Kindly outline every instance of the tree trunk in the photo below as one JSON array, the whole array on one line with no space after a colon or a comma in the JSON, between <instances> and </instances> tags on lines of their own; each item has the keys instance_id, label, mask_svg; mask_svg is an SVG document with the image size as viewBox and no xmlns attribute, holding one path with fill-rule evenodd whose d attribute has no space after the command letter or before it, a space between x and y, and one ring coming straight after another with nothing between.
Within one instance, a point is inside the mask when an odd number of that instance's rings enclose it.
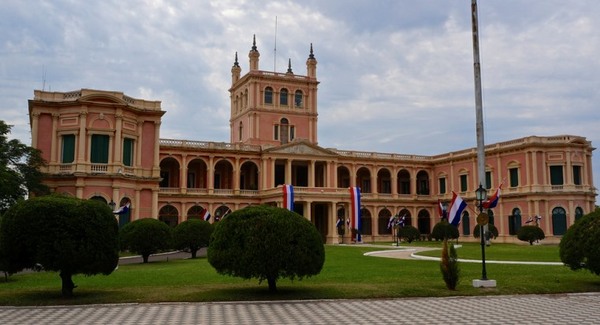
<instances>
[{"instance_id":1,"label":"tree trunk","mask_svg":"<svg viewBox=\"0 0 600 325\"><path fill-rule=\"evenodd\" d=\"M76 288L72 280L72 274L62 271L59 274L62 280L62 296L66 298L69 298L73 296L73 289Z\"/></svg>"},{"instance_id":2,"label":"tree trunk","mask_svg":"<svg viewBox=\"0 0 600 325\"><path fill-rule=\"evenodd\" d=\"M148 261L150 254L144 254L142 255L143 261L143 263L148 263Z\"/></svg>"},{"instance_id":3,"label":"tree trunk","mask_svg":"<svg viewBox=\"0 0 600 325\"><path fill-rule=\"evenodd\" d=\"M276 284L276 279L271 277L267 277L269 290L271 292L275 292L277 291Z\"/></svg>"},{"instance_id":4,"label":"tree trunk","mask_svg":"<svg viewBox=\"0 0 600 325\"><path fill-rule=\"evenodd\" d=\"M192 248L191 251L191 258L194 259L195 259L197 255L197 250L199 249L195 248Z\"/></svg>"}]
</instances>

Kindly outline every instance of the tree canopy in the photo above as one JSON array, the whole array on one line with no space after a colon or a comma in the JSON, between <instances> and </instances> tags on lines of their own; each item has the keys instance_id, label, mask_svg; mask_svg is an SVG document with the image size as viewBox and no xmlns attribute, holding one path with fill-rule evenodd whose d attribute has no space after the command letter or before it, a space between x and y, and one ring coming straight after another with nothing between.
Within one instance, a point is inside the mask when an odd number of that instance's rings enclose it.
<instances>
[{"instance_id":1,"label":"tree canopy","mask_svg":"<svg viewBox=\"0 0 600 325\"><path fill-rule=\"evenodd\" d=\"M575 222L567 231L561 240L559 247L559 254L562 262L573 270L586 269L595 274L600 276L600 210L598 207L595 211L584 216Z\"/></svg>"},{"instance_id":2,"label":"tree canopy","mask_svg":"<svg viewBox=\"0 0 600 325\"><path fill-rule=\"evenodd\" d=\"M27 268L33 268L39 264L46 270L60 272L63 296L71 296L75 286L72 281L72 275L79 274L91 275L98 274L110 275L118 263L118 224L107 205L94 200L84 200L68 197L52 195L21 201L12 206L3 216L0 228L0 255L3 259L8 273L12 274Z\"/></svg>"},{"instance_id":3,"label":"tree canopy","mask_svg":"<svg viewBox=\"0 0 600 325\"><path fill-rule=\"evenodd\" d=\"M442 241L448 239L450 240L454 239L458 239L460 235L458 230L456 226L452 225L445 220L442 220L435 225L431 233L431 238L437 241L440 240Z\"/></svg>"},{"instance_id":4,"label":"tree canopy","mask_svg":"<svg viewBox=\"0 0 600 325\"><path fill-rule=\"evenodd\" d=\"M165 222L152 218L145 218L136 220L127 224L121 228L119 235L121 247L122 250L127 250L141 255L143 259L143 263L148 263L148 259L150 255L169 248L171 241L171 229Z\"/></svg>"},{"instance_id":5,"label":"tree canopy","mask_svg":"<svg viewBox=\"0 0 600 325\"><path fill-rule=\"evenodd\" d=\"M517 233L517 238L522 241L525 241L530 243L530 245L534 245L532 244L537 241L542 240L546 237L544 232L540 227L536 226L525 225L520 228Z\"/></svg>"},{"instance_id":6,"label":"tree canopy","mask_svg":"<svg viewBox=\"0 0 600 325\"><path fill-rule=\"evenodd\" d=\"M196 254L199 249L208 246L210 237L213 230L213 225L206 221L198 219L191 219L178 224L173 230L172 236L173 238L173 245L175 249L185 250L191 252L192 258L196 258Z\"/></svg>"},{"instance_id":7,"label":"tree canopy","mask_svg":"<svg viewBox=\"0 0 600 325\"><path fill-rule=\"evenodd\" d=\"M233 212L216 224L208 249L208 262L221 274L235 276L247 279L256 278L261 282L267 280L270 291L276 291L276 281L280 278L299 279L318 274L322 269L325 258L325 253L321 235L313 224L297 213L285 209L264 205L259 206L252 206Z\"/></svg>"},{"instance_id":8,"label":"tree canopy","mask_svg":"<svg viewBox=\"0 0 600 325\"><path fill-rule=\"evenodd\" d=\"M48 193L48 188L42 182L42 173L38 169L46 163L42 158L39 150L33 148L25 145L16 139L9 140L8 137L12 126L6 124L4 121L0 120L0 214L4 213L7 209L21 199L25 198L29 192L38 196Z\"/></svg>"}]
</instances>

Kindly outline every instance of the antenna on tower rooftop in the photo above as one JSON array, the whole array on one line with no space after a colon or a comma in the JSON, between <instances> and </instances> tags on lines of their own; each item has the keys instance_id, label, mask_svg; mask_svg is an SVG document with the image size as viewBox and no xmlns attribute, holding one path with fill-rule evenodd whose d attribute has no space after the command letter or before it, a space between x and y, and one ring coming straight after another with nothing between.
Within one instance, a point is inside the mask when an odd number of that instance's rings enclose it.
<instances>
[{"instance_id":1,"label":"antenna on tower rooftop","mask_svg":"<svg viewBox=\"0 0 600 325\"><path fill-rule=\"evenodd\" d=\"M274 47L274 67L273 71L276 72L276 49L277 31L277 17L276 15L275 24L275 30Z\"/></svg>"},{"instance_id":2,"label":"antenna on tower rooftop","mask_svg":"<svg viewBox=\"0 0 600 325\"><path fill-rule=\"evenodd\" d=\"M46 75L45 65L43 65L42 70L42 91L45 91Z\"/></svg>"}]
</instances>

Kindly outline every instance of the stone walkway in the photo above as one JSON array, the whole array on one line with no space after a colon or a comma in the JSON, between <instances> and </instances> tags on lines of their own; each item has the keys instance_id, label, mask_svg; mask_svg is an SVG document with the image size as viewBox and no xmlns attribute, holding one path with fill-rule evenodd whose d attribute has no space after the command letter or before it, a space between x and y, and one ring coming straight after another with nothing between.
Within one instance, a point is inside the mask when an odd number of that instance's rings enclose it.
<instances>
[{"instance_id":1,"label":"stone walkway","mask_svg":"<svg viewBox=\"0 0 600 325\"><path fill-rule=\"evenodd\" d=\"M583 294L486 296L474 297L420 298L369 300L329 300L188 303L88 305L80 306L25 307L0 307L0 324L8 325L69 324L244 324L407 324L542 324L546 325L583 324L600 324L600 293Z\"/></svg>"}]
</instances>

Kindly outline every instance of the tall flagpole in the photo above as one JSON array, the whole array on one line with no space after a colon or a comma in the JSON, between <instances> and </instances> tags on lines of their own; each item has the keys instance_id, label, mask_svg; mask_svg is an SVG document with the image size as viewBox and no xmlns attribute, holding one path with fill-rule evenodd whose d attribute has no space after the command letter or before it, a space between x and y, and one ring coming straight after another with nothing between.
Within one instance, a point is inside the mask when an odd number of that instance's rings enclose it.
<instances>
[{"instance_id":1,"label":"tall flagpole","mask_svg":"<svg viewBox=\"0 0 600 325\"><path fill-rule=\"evenodd\" d=\"M486 189L485 166L484 135L482 98L481 75L479 48L478 23L477 12L477 0L472 0L472 22L473 44L474 70L475 95L476 113L476 126L477 148L477 156L478 178L480 184Z\"/></svg>"},{"instance_id":2,"label":"tall flagpole","mask_svg":"<svg viewBox=\"0 0 600 325\"><path fill-rule=\"evenodd\" d=\"M473 280L473 287L496 287L496 281L488 279L485 264L485 239L488 221L487 215L483 214L483 200L486 196L485 161L483 115L481 76L479 49L478 21L477 14L477 0L472 0L472 25L474 68L475 95L476 107L476 126L477 148L477 156L478 176L479 184L477 192L477 196L479 207L479 214L477 219L480 229L481 246L482 256L482 277L478 280Z\"/></svg>"}]
</instances>

